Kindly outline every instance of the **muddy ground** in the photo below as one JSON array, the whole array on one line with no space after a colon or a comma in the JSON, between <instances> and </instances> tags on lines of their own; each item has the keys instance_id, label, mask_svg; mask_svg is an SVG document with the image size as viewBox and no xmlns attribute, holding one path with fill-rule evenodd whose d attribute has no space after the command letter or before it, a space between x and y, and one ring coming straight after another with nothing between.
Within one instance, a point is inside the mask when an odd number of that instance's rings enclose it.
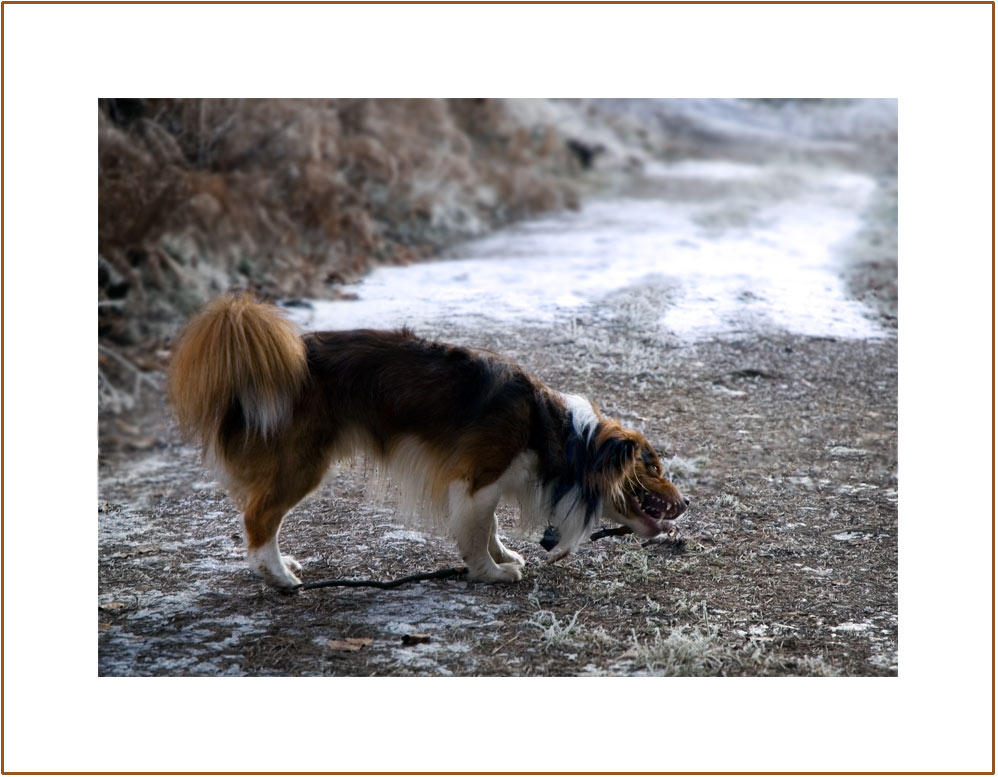
<instances>
[{"instance_id":1,"label":"muddy ground","mask_svg":"<svg viewBox=\"0 0 998 777\"><path fill-rule=\"evenodd\" d=\"M453 325L420 334L506 352L554 388L588 394L606 411L642 429L660 450L675 482L692 501L681 543L645 547L634 537L601 539L558 564L546 565L536 537L515 536L513 508L502 508L501 519L511 546L529 562L521 583L488 586L459 580L424 582L393 590L331 588L286 595L266 588L244 566L239 512L199 465L197 450L177 439L160 392L145 389L141 404L128 415L102 417L98 517L99 535L98 672L108 675L897 675L897 359L895 306L879 311L888 336L875 340L845 340L753 332L683 345L655 325L668 290L643 283L612 295L597 314L580 312L550 326ZM386 580L461 563L452 544L398 521L390 503L367 498L363 465L337 469L324 486L293 511L281 532L282 548L304 564L304 579L367 578ZM896 298L896 264L869 260L849 280L857 298L888 284ZM412 634L426 635L424 643L406 644Z\"/></svg>"}]
</instances>

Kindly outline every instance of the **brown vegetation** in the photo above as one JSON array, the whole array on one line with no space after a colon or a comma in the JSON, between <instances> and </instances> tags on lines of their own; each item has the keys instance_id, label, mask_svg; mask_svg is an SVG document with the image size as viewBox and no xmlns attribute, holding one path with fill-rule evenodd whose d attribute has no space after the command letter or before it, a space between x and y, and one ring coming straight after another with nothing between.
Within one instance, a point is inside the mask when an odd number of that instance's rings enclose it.
<instances>
[{"instance_id":1,"label":"brown vegetation","mask_svg":"<svg viewBox=\"0 0 998 777\"><path fill-rule=\"evenodd\" d=\"M578 196L571 178L580 166L557 130L521 120L502 100L223 100L99 100L99 276L99 340L106 345L150 344L170 332L177 322L210 297L229 287L250 287L267 294L327 296L377 263L404 263L429 254L447 242L535 212L576 205Z\"/></svg>"}]
</instances>

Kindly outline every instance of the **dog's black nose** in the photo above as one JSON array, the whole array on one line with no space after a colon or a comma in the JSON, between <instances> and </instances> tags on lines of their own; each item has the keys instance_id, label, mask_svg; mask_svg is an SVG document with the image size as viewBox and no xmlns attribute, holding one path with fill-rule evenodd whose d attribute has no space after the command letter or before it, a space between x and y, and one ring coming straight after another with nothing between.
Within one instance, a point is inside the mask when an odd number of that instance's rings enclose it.
<instances>
[{"instance_id":1,"label":"dog's black nose","mask_svg":"<svg viewBox=\"0 0 998 777\"><path fill-rule=\"evenodd\" d=\"M687 498L683 498L683 500L684 504L688 507L690 503L690 500Z\"/></svg>"}]
</instances>

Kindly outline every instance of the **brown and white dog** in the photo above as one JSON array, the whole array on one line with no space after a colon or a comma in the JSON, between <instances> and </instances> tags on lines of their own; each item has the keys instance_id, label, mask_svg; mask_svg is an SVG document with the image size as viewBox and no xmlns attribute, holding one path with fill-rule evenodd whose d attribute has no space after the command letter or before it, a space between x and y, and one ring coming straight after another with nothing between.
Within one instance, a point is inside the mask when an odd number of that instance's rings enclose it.
<instances>
[{"instance_id":1,"label":"brown and white dog","mask_svg":"<svg viewBox=\"0 0 998 777\"><path fill-rule=\"evenodd\" d=\"M510 360L492 352L428 342L407 331L354 330L300 334L277 308L244 295L218 297L187 325L176 346L169 374L169 396L183 433L201 444L203 454L244 513L250 567L272 586L290 589L298 584L299 563L279 552L278 533L285 514L319 485L331 463L363 452L400 483L407 506L432 517L455 539L472 580L519 581L525 560L498 539L495 509L502 496L519 502L522 522L529 527L552 527L558 539L549 560L563 557L577 547L593 524L606 517L649 539L670 529L689 504L663 475L661 461L644 436L604 416L584 397L553 392Z\"/></svg>"}]
</instances>

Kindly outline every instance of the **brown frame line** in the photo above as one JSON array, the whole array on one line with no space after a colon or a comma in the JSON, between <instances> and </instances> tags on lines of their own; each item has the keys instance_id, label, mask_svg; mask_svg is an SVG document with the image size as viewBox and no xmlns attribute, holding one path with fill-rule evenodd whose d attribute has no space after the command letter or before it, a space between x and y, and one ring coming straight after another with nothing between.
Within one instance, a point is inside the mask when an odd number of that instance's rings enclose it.
<instances>
[{"instance_id":1,"label":"brown frame line","mask_svg":"<svg viewBox=\"0 0 998 777\"><path fill-rule=\"evenodd\" d=\"M166 0L3 0L0 4L0 169L4 163L4 122L3 77L4 5L88 5L92 4L125 5L167 4L180 5L423 5L428 4L453 5L748 5L992 5L992 214L995 200L995 0L827 0L621 0L617 2L609 0L485 0L358 0ZM7 771L3 769L4 663L3 640L3 597L0 595L0 775L179 775L389 775L443 775L638 775L766 775L991 775L995 774L995 593L995 482L992 478L992 771L915 772L907 771L791 771L615 772L349 772L300 771L280 772L115 771L107 772L83 771ZM0 493L3 488L3 338L4 182L0 175ZM992 215L992 464L995 456L995 219ZM0 508L0 568L3 563L3 512Z\"/></svg>"},{"instance_id":2,"label":"brown frame line","mask_svg":"<svg viewBox=\"0 0 998 777\"><path fill-rule=\"evenodd\" d=\"M782 6L817 5L995 5L995 0L3 0L0 5L29 4L56 5L79 5L83 4L132 5L166 4L175 5L316 5L425 5L430 4L451 6L500 4L507 5L732 5L778 5Z\"/></svg>"}]
</instances>

